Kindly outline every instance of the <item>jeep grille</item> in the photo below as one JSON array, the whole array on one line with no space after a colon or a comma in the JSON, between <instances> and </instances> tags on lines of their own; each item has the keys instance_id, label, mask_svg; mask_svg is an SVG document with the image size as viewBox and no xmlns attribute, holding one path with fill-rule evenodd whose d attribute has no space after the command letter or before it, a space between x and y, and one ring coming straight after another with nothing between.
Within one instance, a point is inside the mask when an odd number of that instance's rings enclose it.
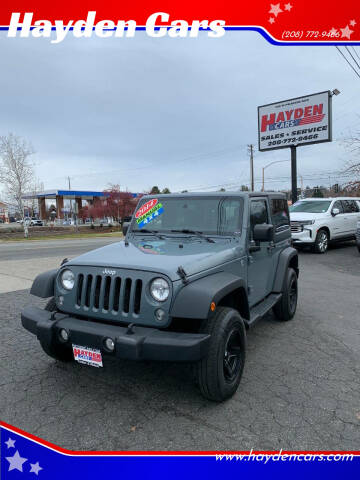
<instances>
[{"instance_id":1,"label":"jeep grille","mask_svg":"<svg viewBox=\"0 0 360 480\"><path fill-rule=\"evenodd\" d=\"M141 302L143 284L142 280L116 276L84 274L79 274L77 278L76 293L76 307L86 310L119 313L117 312L140 314Z\"/></svg>"}]
</instances>

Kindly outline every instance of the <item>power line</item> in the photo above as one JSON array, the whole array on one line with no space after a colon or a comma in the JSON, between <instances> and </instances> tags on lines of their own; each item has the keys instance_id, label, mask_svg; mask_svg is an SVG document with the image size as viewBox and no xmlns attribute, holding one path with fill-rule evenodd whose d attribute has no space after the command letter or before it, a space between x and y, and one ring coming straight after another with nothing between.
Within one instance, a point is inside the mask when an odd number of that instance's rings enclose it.
<instances>
[{"instance_id":1,"label":"power line","mask_svg":"<svg viewBox=\"0 0 360 480\"><path fill-rule=\"evenodd\" d=\"M360 61L360 56L359 55L353 46L351 47L355 54L358 58Z\"/></svg>"},{"instance_id":2,"label":"power line","mask_svg":"<svg viewBox=\"0 0 360 480\"><path fill-rule=\"evenodd\" d=\"M359 64L356 60L354 56L352 54L349 48L347 47L349 46L345 46L346 51L347 50L351 57L354 61L358 68L360 69L360 65Z\"/></svg>"},{"instance_id":3,"label":"power line","mask_svg":"<svg viewBox=\"0 0 360 480\"><path fill-rule=\"evenodd\" d=\"M335 46L338 51L348 64L358 77L360 78L360 74L358 72L347 58L340 49L337 45Z\"/></svg>"}]
</instances>

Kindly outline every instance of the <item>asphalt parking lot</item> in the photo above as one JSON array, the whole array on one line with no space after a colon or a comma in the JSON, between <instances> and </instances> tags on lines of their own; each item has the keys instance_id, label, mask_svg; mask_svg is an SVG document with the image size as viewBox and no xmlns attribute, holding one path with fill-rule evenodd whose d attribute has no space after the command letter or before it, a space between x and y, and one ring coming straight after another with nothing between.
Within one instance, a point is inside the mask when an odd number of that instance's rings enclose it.
<instances>
[{"instance_id":1,"label":"asphalt parking lot","mask_svg":"<svg viewBox=\"0 0 360 480\"><path fill-rule=\"evenodd\" d=\"M62 256L71 256L101 245L104 239L91 243L57 245L46 242L26 253L21 247L17 265L11 264L14 253L0 245L0 277L18 275L8 289L4 288L0 294L0 419L65 448L80 450L200 450L287 449L356 450L360 443L360 256L354 244L333 248L323 256L300 251L300 296L297 314L292 322L280 323L269 314L248 333L247 361L242 382L236 396L223 404L214 404L202 398L194 381L191 365L106 361L103 370L74 364L62 364L52 360L43 353L36 339L21 327L20 310L30 303L41 305L45 302L29 295L28 284L22 283L23 269L29 271L26 281L30 282L38 268L57 266Z\"/></svg>"}]
</instances>

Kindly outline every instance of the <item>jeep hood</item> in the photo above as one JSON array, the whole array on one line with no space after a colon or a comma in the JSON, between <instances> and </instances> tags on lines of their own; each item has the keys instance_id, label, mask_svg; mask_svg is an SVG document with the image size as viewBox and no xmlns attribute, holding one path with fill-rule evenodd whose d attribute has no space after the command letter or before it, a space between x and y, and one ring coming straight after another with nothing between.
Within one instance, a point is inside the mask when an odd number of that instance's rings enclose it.
<instances>
[{"instance_id":1,"label":"jeep hood","mask_svg":"<svg viewBox=\"0 0 360 480\"><path fill-rule=\"evenodd\" d=\"M177 271L180 264L189 276L220 265L239 257L242 248L237 242L226 239L215 240L214 244L198 239L191 240L187 239L169 239L161 240L152 238L146 239L142 237L140 240L134 239L129 241L128 246L122 241L91 251L69 261L67 265L110 267L115 268L151 271L161 273L168 276L173 281L180 279Z\"/></svg>"}]
</instances>

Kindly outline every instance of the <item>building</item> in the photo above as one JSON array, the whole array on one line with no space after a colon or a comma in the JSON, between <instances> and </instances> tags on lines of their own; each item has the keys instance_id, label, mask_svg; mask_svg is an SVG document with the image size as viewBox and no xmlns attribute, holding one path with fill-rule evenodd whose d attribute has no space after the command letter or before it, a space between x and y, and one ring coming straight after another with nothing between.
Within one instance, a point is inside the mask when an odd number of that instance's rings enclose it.
<instances>
[{"instance_id":1,"label":"building","mask_svg":"<svg viewBox=\"0 0 360 480\"><path fill-rule=\"evenodd\" d=\"M0 221L7 223L9 222L9 212L8 205L5 203L0 201Z\"/></svg>"},{"instance_id":2,"label":"building","mask_svg":"<svg viewBox=\"0 0 360 480\"><path fill-rule=\"evenodd\" d=\"M108 197L110 200L111 192L70 190L45 190L47 191L25 194L23 197L24 203L36 200L38 204L38 208L32 210L36 210L40 219L45 220L52 218L62 219L67 218L73 218L81 213L85 205L90 208L100 200L100 202L106 204ZM143 194L132 193L128 193L134 203L132 210L137 203L137 199ZM125 193L120 193L121 195Z\"/></svg>"},{"instance_id":3,"label":"building","mask_svg":"<svg viewBox=\"0 0 360 480\"><path fill-rule=\"evenodd\" d=\"M60 190L46 190L46 191L23 195L23 200L32 200L36 199L38 203L39 218L44 220L49 218L52 213L56 218L61 219L73 214L77 215L83 206L83 201L87 201L87 204L92 205L95 199L105 197L105 193L97 191ZM46 206L50 203L50 206Z\"/></svg>"}]
</instances>

